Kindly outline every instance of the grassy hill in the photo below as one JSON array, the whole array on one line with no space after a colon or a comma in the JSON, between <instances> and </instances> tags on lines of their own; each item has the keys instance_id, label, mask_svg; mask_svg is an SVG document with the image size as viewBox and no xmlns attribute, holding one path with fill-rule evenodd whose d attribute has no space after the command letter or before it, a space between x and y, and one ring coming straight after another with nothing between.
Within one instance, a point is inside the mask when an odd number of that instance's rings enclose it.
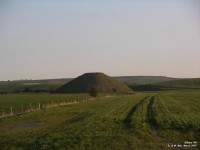
<instances>
[{"instance_id":1,"label":"grassy hill","mask_svg":"<svg viewBox=\"0 0 200 150\"><path fill-rule=\"evenodd\" d=\"M186 79L176 80L161 82L152 84L136 85L129 85L130 88L135 91L153 91L164 90L181 89L187 89L196 88L200 88L200 78L195 78L191 79Z\"/></svg>"},{"instance_id":2,"label":"grassy hill","mask_svg":"<svg viewBox=\"0 0 200 150\"><path fill-rule=\"evenodd\" d=\"M103 73L86 73L82 75L73 80L57 89L55 92L56 93L86 93L90 91L92 89L90 88L94 88L99 92L107 93L110 92L132 92L132 90L127 86L119 81L116 80L108 76Z\"/></svg>"},{"instance_id":3,"label":"grassy hill","mask_svg":"<svg viewBox=\"0 0 200 150\"><path fill-rule=\"evenodd\" d=\"M35 91L39 90L44 91L48 91L57 89L57 88L66 83L70 81L71 79L72 78L68 78L66 79L53 79L37 80L25 80L9 81L0 81L0 92L20 92L25 91L23 90L27 88L34 92Z\"/></svg>"},{"instance_id":4,"label":"grassy hill","mask_svg":"<svg viewBox=\"0 0 200 150\"><path fill-rule=\"evenodd\" d=\"M154 85L158 86L169 87L177 87L192 88L200 88L200 78L194 78L192 79L186 79L178 80L170 81L162 82L154 84Z\"/></svg>"},{"instance_id":5,"label":"grassy hill","mask_svg":"<svg viewBox=\"0 0 200 150\"><path fill-rule=\"evenodd\" d=\"M176 80L179 78L174 78L162 76L120 76L116 77L113 77L113 78L125 83L130 84L148 84L160 82L167 81Z\"/></svg>"}]
</instances>

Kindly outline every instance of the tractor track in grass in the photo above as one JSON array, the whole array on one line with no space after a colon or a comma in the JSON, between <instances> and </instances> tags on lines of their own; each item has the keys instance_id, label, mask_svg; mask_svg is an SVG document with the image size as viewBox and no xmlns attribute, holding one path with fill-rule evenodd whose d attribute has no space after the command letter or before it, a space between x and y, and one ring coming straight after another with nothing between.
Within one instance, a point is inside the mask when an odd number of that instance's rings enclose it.
<instances>
[{"instance_id":1,"label":"tractor track in grass","mask_svg":"<svg viewBox=\"0 0 200 150\"><path fill-rule=\"evenodd\" d=\"M158 131L156 127L156 124L154 119L153 110L154 101L155 97L153 96L152 96L149 101L149 103L147 107L147 116L150 127L151 132L152 134L157 136L158 135L159 135Z\"/></svg>"},{"instance_id":2,"label":"tractor track in grass","mask_svg":"<svg viewBox=\"0 0 200 150\"><path fill-rule=\"evenodd\" d=\"M162 143L166 144L166 146L171 143L168 139L160 135L159 130L158 132L157 126L155 121L153 108L155 100L155 96L153 96L149 99L149 103L147 107L147 114L148 122L150 126L150 131L152 134L153 135L157 137L159 137L159 139L160 139Z\"/></svg>"},{"instance_id":3,"label":"tractor track in grass","mask_svg":"<svg viewBox=\"0 0 200 150\"><path fill-rule=\"evenodd\" d=\"M128 114L124 120L123 119L124 126L127 132L130 133L131 131L132 126L131 128L132 117L135 113L138 107L143 103L144 103L145 100L149 98L148 97L144 97L144 98L140 100L137 104L133 106Z\"/></svg>"}]
</instances>

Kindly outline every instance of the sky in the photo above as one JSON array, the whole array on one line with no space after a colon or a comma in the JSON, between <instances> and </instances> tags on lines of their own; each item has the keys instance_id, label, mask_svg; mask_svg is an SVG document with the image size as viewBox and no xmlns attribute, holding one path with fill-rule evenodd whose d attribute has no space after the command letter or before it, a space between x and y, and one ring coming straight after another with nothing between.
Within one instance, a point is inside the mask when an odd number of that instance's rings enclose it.
<instances>
[{"instance_id":1,"label":"sky","mask_svg":"<svg viewBox=\"0 0 200 150\"><path fill-rule=\"evenodd\" d=\"M76 77L87 72L103 72L108 75L113 76L135 76L139 75L150 76L164 76L186 78L195 78L200 77L200 3L196 0L175 0L164 1L158 0L145 1L135 0L96 0L35 0L31 1L23 0L0 0L0 80L40 79L63 78Z\"/></svg>"}]
</instances>

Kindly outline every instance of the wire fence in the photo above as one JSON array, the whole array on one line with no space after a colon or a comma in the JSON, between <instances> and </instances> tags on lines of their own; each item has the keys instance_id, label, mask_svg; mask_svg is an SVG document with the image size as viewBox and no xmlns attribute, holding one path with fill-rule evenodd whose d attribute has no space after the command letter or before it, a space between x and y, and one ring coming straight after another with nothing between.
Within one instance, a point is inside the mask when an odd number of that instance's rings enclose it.
<instances>
[{"instance_id":1,"label":"wire fence","mask_svg":"<svg viewBox=\"0 0 200 150\"><path fill-rule=\"evenodd\" d=\"M69 99L57 102L53 101L46 103L42 103L38 102L37 104L32 104L30 101L29 106L23 106L25 105L21 104L21 107L19 111L19 107L16 111L13 107L14 106L10 106L10 110L5 112L3 111L1 115L0 114L0 119L10 117L16 115L21 115L27 113L38 111L51 108L59 107L68 105L72 104L85 102L89 100L97 100L99 99L111 97L112 95L108 94L110 95L99 96L95 98L93 97L89 97L81 98L77 97L76 99Z\"/></svg>"}]
</instances>

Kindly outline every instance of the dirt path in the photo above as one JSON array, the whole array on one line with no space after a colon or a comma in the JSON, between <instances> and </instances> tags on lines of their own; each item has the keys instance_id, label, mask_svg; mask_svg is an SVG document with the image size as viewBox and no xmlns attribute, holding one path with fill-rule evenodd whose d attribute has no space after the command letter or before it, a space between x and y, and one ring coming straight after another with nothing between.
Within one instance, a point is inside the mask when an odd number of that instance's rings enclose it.
<instances>
[{"instance_id":1,"label":"dirt path","mask_svg":"<svg viewBox=\"0 0 200 150\"><path fill-rule=\"evenodd\" d=\"M18 125L12 127L11 130L16 129L23 129L35 126L43 125L45 123L42 123L38 121L31 121L33 122L28 122Z\"/></svg>"},{"instance_id":2,"label":"dirt path","mask_svg":"<svg viewBox=\"0 0 200 150\"><path fill-rule=\"evenodd\" d=\"M123 121L125 128L127 132L131 132L131 127L132 129L131 125L132 117L137 109L139 105L141 105L147 98L148 100L148 97L144 97L141 101L140 99L140 102L133 106L131 110L128 114L127 116Z\"/></svg>"}]
</instances>

